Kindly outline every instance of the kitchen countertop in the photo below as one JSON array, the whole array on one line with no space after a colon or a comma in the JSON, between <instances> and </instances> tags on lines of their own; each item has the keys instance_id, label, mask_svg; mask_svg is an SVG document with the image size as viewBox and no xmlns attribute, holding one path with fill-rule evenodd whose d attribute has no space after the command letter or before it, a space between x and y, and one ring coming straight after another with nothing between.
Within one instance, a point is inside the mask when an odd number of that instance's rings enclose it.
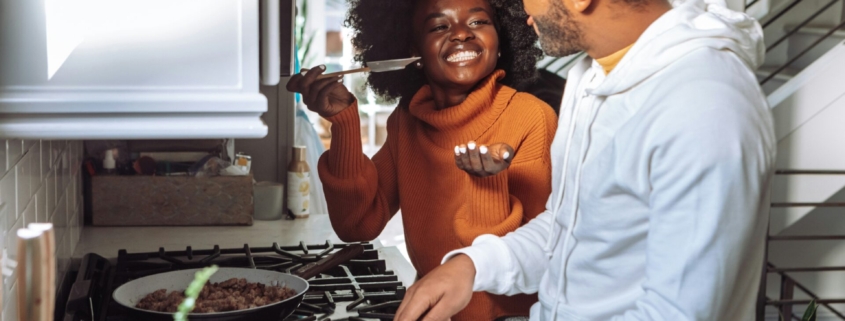
<instances>
[{"instance_id":1,"label":"kitchen countertop","mask_svg":"<svg viewBox=\"0 0 845 321\"><path fill-rule=\"evenodd\" d=\"M188 246L197 249L213 248L214 244L224 248L241 248L246 242L252 246L269 247L274 241L280 245L295 245L302 241L308 244L321 244L328 240L339 243L341 242L332 229L327 215L311 215L308 219L264 221L256 220L252 226L165 227L102 227L84 226L80 241L72 257L79 258L88 253L95 253L108 258L115 258L120 248L131 252L155 252L161 246L168 250L183 250ZM374 240L374 247L379 249L381 257L385 258L388 269L393 270L402 282L408 286L415 280L416 272L412 265L402 256L396 247L383 247L380 241Z\"/></svg>"}]
</instances>

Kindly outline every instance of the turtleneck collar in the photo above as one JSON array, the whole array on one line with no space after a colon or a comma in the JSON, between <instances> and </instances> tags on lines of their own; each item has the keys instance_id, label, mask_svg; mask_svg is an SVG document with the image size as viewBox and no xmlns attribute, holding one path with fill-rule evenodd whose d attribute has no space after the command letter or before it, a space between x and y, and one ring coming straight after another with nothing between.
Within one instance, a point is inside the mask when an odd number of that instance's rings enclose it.
<instances>
[{"instance_id":1,"label":"turtleneck collar","mask_svg":"<svg viewBox=\"0 0 845 321\"><path fill-rule=\"evenodd\" d=\"M445 143L445 146L452 146L476 139L492 125L507 106L512 96L517 92L513 89L498 83L505 75L504 70L496 70L485 79L481 81L473 92L469 94L465 101L455 106L438 110L434 102L430 86L425 85L415 94L409 104L409 111L411 115L418 119L426 125L426 133L432 140Z\"/></svg>"}]
</instances>

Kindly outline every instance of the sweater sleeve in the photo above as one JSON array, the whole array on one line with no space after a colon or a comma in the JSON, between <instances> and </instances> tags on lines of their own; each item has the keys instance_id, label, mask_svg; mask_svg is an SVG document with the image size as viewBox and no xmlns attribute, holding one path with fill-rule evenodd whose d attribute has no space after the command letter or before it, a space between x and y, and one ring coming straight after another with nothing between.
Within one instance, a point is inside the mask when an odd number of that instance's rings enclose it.
<instances>
[{"instance_id":1,"label":"sweater sleeve","mask_svg":"<svg viewBox=\"0 0 845 321\"><path fill-rule=\"evenodd\" d=\"M327 119L332 123L332 139L330 149L321 156L318 167L319 173L327 199L328 210L332 227L341 240L348 242L365 241L373 240L379 235L393 215L397 212L399 207L397 177L393 152L395 139L391 137L395 127L395 112L388 120L388 138L385 144L371 160L362 151L358 106L357 101L338 114Z\"/></svg>"},{"instance_id":2,"label":"sweater sleeve","mask_svg":"<svg viewBox=\"0 0 845 321\"><path fill-rule=\"evenodd\" d=\"M455 231L462 246L470 246L476 237L486 234L503 236L534 218L545 210L545 203L551 191L551 173L550 148L557 126L556 118L551 107L533 97L529 100L516 100L531 106L518 106L529 113L533 113L532 117L525 117L523 126L514 126L518 128L530 128L522 140L513 146L516 150L510 167L496 175L483 178L470 176L470 186L465 197L466 202L456 215L455 222Z\"/></svg>"}]
</instances>

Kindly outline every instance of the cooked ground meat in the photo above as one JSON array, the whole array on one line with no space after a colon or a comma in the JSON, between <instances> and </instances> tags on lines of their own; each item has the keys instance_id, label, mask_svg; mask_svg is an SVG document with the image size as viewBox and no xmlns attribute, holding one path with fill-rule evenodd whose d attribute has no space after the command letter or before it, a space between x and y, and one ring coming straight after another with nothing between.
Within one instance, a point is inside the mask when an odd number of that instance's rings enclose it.
<instances>
[{"instance_id":1,"label":"cooked ground meat","mask_svg":"<svg viewBox=\"0 0 845 321\"><path fill-rule=\"evenodd\" d=\"M263 306L283 300L296 295L296 291L285 287L275 286L269 286L259 283L251 283L242 278L234 278L218 283L207 282L201 291L195 306L193 313L209 313L239 310ZM178 306L185 298L183 291L173 291L168 294L165 289L160 289L144 297L135 307L142 309L163 312L176 312Z\"/></svg>"}]
</instances>

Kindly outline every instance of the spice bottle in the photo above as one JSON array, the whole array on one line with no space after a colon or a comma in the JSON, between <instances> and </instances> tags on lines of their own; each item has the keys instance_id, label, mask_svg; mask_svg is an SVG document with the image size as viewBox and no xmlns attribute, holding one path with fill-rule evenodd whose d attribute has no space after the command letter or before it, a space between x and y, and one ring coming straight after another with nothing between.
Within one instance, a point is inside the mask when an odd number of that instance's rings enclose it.
<instances>
[{"instance_id":1,"label":"spice bottle","mask_svg":"<svg viewBox=\"0 0 845 321\"><path fill-rule=\"evenodd\" d=\"M247 155L246 155L242 152L240 152L236 154L235 159L235 166L239 167L243 172L248 173L250 172L251 166L251 156Z\"/></svg>"},{"instance_id":2,"label":"spice bottle","mask_svg":"<svg viewBox=\"0 0 845 321\"><path fill-rule=\"evenodd\" d=\"M309 216L310 212L309 204L310 198L310 169L306 161L306 148L303 146L294 146L292 150L292 156L287 171L287 207L290 213L299 218L304 218Z\"/></svg>"},{"instance_id":3,"label":"spice bottle","mask_svg":"<svg viewBox=\"0 0 845 321\"><path fill-rule=\"evenodd\" d=\"M103 171L102 175L115 175L117 174L115 166L114 149L105 150L105 154L103 162Z\"/></svg>"}]
</instances>

